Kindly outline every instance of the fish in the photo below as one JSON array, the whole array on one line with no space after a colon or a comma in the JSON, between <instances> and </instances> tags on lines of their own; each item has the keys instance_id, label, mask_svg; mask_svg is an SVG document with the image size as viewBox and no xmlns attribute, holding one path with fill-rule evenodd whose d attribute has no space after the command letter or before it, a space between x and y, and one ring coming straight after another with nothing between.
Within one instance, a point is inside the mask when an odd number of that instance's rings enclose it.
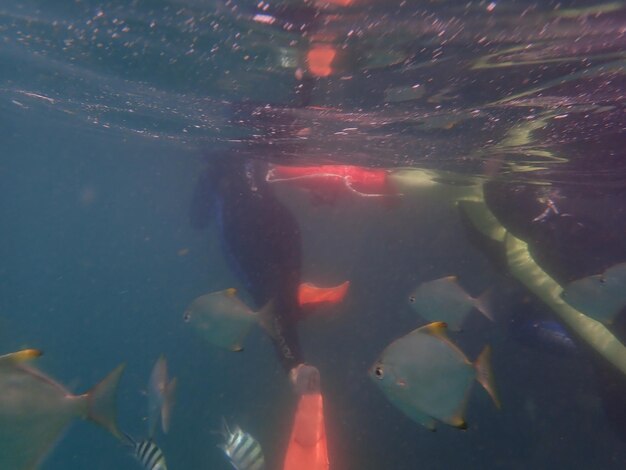
<instances>
[{"instance_id":1,"label":"fish","mask_svg":"<svg viewBox=\"0 0 626 470\"><path fill-rule=\"evenodd\" d=\"M164 434L168 432L170 423L171 411L173 404L176 385L176 377L168 382L167 362L165 357L161 355L153 367L148 384L148 436L152 438L156 429L157 424L160 416L161 424L161 428Z\"/></svg>"},{"instance_id":2,"label":"fish","mask_svg":"<svg viewBox=\"0 0 626 470\"><path fill-rule=\"evenodd\" d=\"M391 403L411 419L429 429L435 431L437 421L462 429L466 429L465 413L470 389L475 379L487 390L498 409L500 403L495 391L495 387L490 365L491 347L486 346L475 363L471 363L462 351L450 341L446 334L447 325L443 322L434 322L417 329L394 341L384 350L369 370L369 375Z\"/></svg>"},{"instance_id":3,"label":"fish","mask_svg":"<svg viewBox=\"0 0 626 470\"><path fill-rule=\"evenodd\" d=\"M158 446L151 438L137 441L124 432L124 436L127 442L126 442L132 449L132 454L135 458L147 470L167 470L166 460L162 451Z\"/></svg>"},{"instance_id":4,"label":"fish","mask_svg":"<svg viewBox=\"0 0 626 470\"><path fill-rule=\"evenodd\" d=\"M227 263L251 299L253 309L260 309L272 302L275 308L268 313L273 326L270 338L283 368L286 373L303 361L297 328L297 324L303 313L298 300L302 258L302 239L299 223L289 209L277 197L265 178L268 170L268 164L260 154L260 148L258 158L253 158L233 152L211 158L206 171L199 179L193 194L190 216L192 226L198 229L206 228L211 221L215 220L218 235ZM250 322L249 315L243 315L239 324L241 333L245 333ZM241 347L234 340L227 347Z\"/></svg>"},{"instance_id":5,"label":"fish","mask_svg":"<svg viewBox=\"0 0 626 470\"><path fill-rule=\"evenodd\" d=\"M412 308L425 319L432 322L437 321L445 322L453 332L461 330L463 322L471 310L475 308L493 322L493 316L487 305L486 299L489 294L489 290L476 299L472 297L458 284L456 276L449 276L423 283L409 295L409 302Z\"/></svg>"},{"instance_id":6,"label":"fish","mask_svg":"<svg viewBox=\"0 0 626 470\"><path fill-rule=\"evenodd\" d=\"M494 179L483 186L481 198L459 201L458 206L464 215L470 239L486 252L496 267L503 268L527 290L543 309L547 308L575 339L582 357L592 365L606 421L621 440L626 441L626 353L623 317L618 317L610 328L569 304L560 279L577 279L626 259L626 245L623 240L626 224L622 210L626 195L621 188L614 189L600 177L604 173L614 179L614 169L609 158L601 171L596 172L594 181L584 176L591 184L587 186L574 184L570 181L550 186L551 194L558 190L569 205L559 208L571 217L554 217L548 223L538 224L532 221L538 210L537 202L545 193L545 187L529 185L510 185ZM581 176L580 169L586 170L590 161L596 162L596 156L591 152L588 159L574 160L564 174ZM577 224L579 220L592 221L584 224L584 230ZM600 188L606 197L596 200Z\"/></svg>"},{"instance_id":7,"label":"fish","mask_svg":"<svg viewBox=\"0 0 626 470\"><path fill-rule=\"evenodd\" d=\"M124 368L123 364L117 367L98 384L85 394L75 396L62 385L27 363L43 354L39 349L26 349L0 356L0 468L15 470L33 470L40 465L73 419L78 418L91 420L103 427L116 437L120 438L115 419L115 399L117 386Z\"/></svg>"},{"instance_id":8,"label":"fish","mask_svg":"<svg viewBox=\"0 0 626 470\"><path fill-rule=\"evenodd\" d=\"M213 345L237 352L243 351L243 342L253 325L257 324L269 334L271 338L276 338L279 334L280 325L275 322L273 313L274 307L273 301L268 302L260 311L255 312L237 297L237 291L234 287L224 290L207 294L196 298L184 312L183 318L186 323L190 323L201 337ZM310 283L304 283L299 286L298 293L298 304L300 308L306 308L307 314L311 313L311 307L327 304L334 304L344 301L350 282L346 281L336 287L319 287Z\"/></svg>"},{"instance_id":9,"label":"fish","mask_svg":"<svg viewBox=\"0 0 626 470\"><path fill-rule=\"evenodd\" d=\"M561 294L561 298L571 306L594 319L606 324L612 324L615 318L626 306L626 263L619 263L601 274L597 274L573 281L567 285Z\"/></svg>"},{"instance_id":10,"label":"fish","mask_svg":"<svg viewBox=\"0 0 626 470\"><path fill-rule=\"evenodd\" d=\"M566 330L559 322L550 320L536 320L529 323L529 327L534 331L537 341L543 344L546 350L555 351L562 351L565 353L577 353L578 351L576 344L572 338Z\"/></svg>"},{"instance_id":11,"label":"fish","mask_svg":"<svg viewBox=\"0 0 626 470\"><path fill-rule=\"evenodd\" d=\"M251 328L263 315L267 316L267 312L271 307L271 302L261 312L256 313L237 297L237 290L233 288L223 290L203 295L195 299L184 312L183 320L193 326L195 331L206 341L215 346L238 352L243 351L243 341Z\"/></svg>"},{"instance_id":12,"label":"fish","mask_svg":"<svg viewBox=\"0 0 626 470\"><path fill-rule=\"evenodd\" d=\"M225 419L223 419L221 433L224 438L224 442L218 445L226 455L233 466L236 470L265 470L265 465L264 455L260 444L251 435L243 431L237 424L232 432Z\"/></svg>"},{"instance_id":13,"label":"fish","mask_svg":"<svg viewBox=\"0 0 626 470\"><path fill-rule=\"evenodd\" d=\"M511 335L513 338L530 347L551 354L564 357L572 356L576 356L581 353L575 341L562 323L555 320L534 316L525 310L513 316L509 323Z\"/></svg>"}]
</instances>

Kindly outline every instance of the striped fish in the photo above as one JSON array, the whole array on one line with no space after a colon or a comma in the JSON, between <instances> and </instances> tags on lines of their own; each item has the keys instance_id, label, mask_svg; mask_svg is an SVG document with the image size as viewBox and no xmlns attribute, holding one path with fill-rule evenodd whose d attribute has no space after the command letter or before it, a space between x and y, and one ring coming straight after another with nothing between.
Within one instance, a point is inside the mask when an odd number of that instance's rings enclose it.
<instances>
[{"instance_id":1,"label":"striped fish","mask_svg":"<svg viewBox=\"0 0 626 470\"><path fill-rule=\"evenodd\" d=\"M132 454L141 464L146 470L167 470L165 458L161 450L152 439L141 440L139 441L134 440L131 436L124 434L128 442L127 443L132 449Z\"/></svg>"},{"instance_id":2,"label":"striped fish","mask_svg":"<svg viewBox=\"0 0 626 470\"><path fill-rule=\"evenodd\" d=\"M223 419L222 434L226 442L218 445L224 452L236 470L265 470L265 462L263 452L259 443L249 434L243 431L239 426L235 426L234 433L229 427L225 419Z\"/></svg>"}]
</instances>

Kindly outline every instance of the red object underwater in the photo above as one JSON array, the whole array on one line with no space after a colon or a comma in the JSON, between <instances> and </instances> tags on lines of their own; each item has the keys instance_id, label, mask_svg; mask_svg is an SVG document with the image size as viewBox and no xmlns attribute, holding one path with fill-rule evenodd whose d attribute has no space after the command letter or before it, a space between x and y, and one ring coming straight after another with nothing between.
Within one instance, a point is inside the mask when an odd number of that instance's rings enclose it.
<instances>
[{"instance_id":1,"label":"red object underwater","mask_svg":"<svg viewBox=\"0 0 626 470\"><path fill-rule=\"evenodd\" d=\"M350 281L345 281L345 282L335 287L323 288L310 283L304 283L300 284L298 294L298 301L300 306L311 306L326 303L336 304L343 301L350 285Z\"/></svg>"},{"instance_id":2,"label":"red object underwater","mask_svg":"<svg viewBox=\"0 0 626 470\"><path fill-rule=\"evenodd\" d=\"M311 394L305 394L300 397L292 429L289 445L282 470L328 470L329 464L324 416L323 398L320 392Z\"/></svg>"},{"instance_id":3,"label":"red object underwater","mask_svg":"<svg viewBox=\"0 0 626 470\"><path fill-rule=\"evenodd\" d=\"M313 366L301 364L289 373L295 392L300 396L293 424L289 443L284 461L283 470L329 470L329 463L325 423L323 398L320 389L320 382L319 371Z\"/></svg>"},{"instance_id":4,"label":"red object underwater","mask_svg":"<svg viewBox=\"0 0 626 470\"><path fill-rule=\"evenodd\" d=\"M273 165L267 173L266 181L270 183L285 182L292 182L303 188L321 195L335 192L339 189L344 188L359 196L366 197L396 196L400 195L390 182L388 178L389 174L388 170L346 165L295 166Z\"/></svg>"}]
</instances>

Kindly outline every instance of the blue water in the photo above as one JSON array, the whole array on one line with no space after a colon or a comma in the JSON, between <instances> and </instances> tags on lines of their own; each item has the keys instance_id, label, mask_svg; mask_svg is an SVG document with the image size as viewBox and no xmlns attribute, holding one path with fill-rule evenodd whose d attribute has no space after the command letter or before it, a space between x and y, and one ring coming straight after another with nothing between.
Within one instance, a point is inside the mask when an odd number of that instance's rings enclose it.
<instances>
[{"instance_id":1,"label":"blue water","mask_svg":"<svg viewBox=\"0 0 626 470\"><path fill-rule=\"evenodd\" d=\"M220 2L192 0L148 2L47 2L6 0L0 7L0 351L6 353L30 346L44 350L39 367L77 394L88 389L121 362L128 364L118 392L119 427L139 438L146 433L146 387L152 365L162 352L179 384L170 434L156 436L171 469L226 469L231 467L217 446L222 415L259 439L271 469L281 468L296 402L269 340L259 328L253 331L240 355L217 350L199 341L182 323L182 312L194 297L240 284L222 251L214 224L207 232L191 229L188 214L193 188L207 158L242 148L241 140L270 140L290 162L353 163L386 168L409 166L454 172L460 184L499 170L505 184L552 184L549 196L563 206L599 206L596 215L605 220L624 212L623 103L624 7L605 15L578 13L554 26L550 15L556 3L498 2L489 20L485 2L445 2L436 6L375 4L341 13L330 34L343 39L348 30L371 24L344 44L357 58L330 78L318 78L309 107L294 104L295 67L276 65L282 50L301 50L306 38L251 22L244 0L237 14ZM501 273L470 241L454 207L429 194L388 205L356 197L318 206L296 189L283 188L279 193L301 223L304 248L303 280L352 281L349 296L332 317L309 320L299 325L305 358L322 372L331 469L483 469L624 468L626 445L608 425L591 363L579 354L555 354L531 342L516 341L510 331L513 301ZM367 378L367 369L387 344L421 324L406 304L407 293L421 282L455 273L473 296L494 285L497 322L490 323L475 312L455 340L473 361L486 342L494 347L493 367L503 406L498 412L478 385L469 398L467 432L441 426L432 434L399 413ZM76 420L45 460L42 469L139 469L122 445L92 423ZM607 245L582 237L580 275L588 275L586 258L626 261L623 251L610 252ZM257 123L254 110L270 103L295 119ZM544 117L530 142L510 139L510 129ZM598 182L598 186L576 199L558 192L561 184ZM541 13L550 33L543 37L522 12ZM472 70L478 58L524 65ZM599 7L597 2L573 2L559 7ZM427 91L406 100L415 84ZM309 131L305 145L293 129ZM544 242L555 253L560 241ZM513 97L545 85L549 89ZM501 107L493 103L506 98L513 100ZM533 306L549 319L551 313ZM523 54L513 47L527 45Z\"/></svg>"}]
</instances>

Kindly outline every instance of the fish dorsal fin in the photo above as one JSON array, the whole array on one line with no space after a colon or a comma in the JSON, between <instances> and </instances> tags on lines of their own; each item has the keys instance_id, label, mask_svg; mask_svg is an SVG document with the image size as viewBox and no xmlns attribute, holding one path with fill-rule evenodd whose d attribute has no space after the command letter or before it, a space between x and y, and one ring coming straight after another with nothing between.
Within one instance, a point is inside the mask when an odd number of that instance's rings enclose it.
<instances>
[{"instance_id":1,"label":"fish dorsal fin","mask_svg":"<svg viewBox=\"0 0 626 470\"><path fill-rule=\"evenodd\" d=\"M235 288L229 288L224 291L227 296L232 297L236 296L237 292L237 289Z\"/></svg>"},{"instance_id":2,"label":"fish dorsal fin","mask_svg":"<svg viewBox=\"0 0 626 470\"><path fill-rule=\"evenodd\" d=\"M85 397L87 404L86 417L106 429L117 438L121 438L121 432L117 429L116 418L116 396L118 384L126 364L121 364L104 378L101 382L97 384L85 394L80 397Z\"/></svg>"},{"instance_id":3,"label":"fish dorsal fin","mask_svg":"<svg viewBox=\"0 0 626 470\"><path fill-rule=\"evenodd\" d=\"M446 333L448 325L444 322L439 321L437 322L432 322L416 330L423 333L429 334L438 338L446 341L450 341Z\"/></svg>"},{"instance_id":4,"label":"fish dorsal fin","mask_svg":"<svg viewBox=\"0 0 626 470\"><path fill-rule=\"evenodd\" d=\"M40 350L36 349L26 349L0 356L0 366L9 365L13 365L28 361L39 357L44 353Z\"/></svg>"}]
</instances>

